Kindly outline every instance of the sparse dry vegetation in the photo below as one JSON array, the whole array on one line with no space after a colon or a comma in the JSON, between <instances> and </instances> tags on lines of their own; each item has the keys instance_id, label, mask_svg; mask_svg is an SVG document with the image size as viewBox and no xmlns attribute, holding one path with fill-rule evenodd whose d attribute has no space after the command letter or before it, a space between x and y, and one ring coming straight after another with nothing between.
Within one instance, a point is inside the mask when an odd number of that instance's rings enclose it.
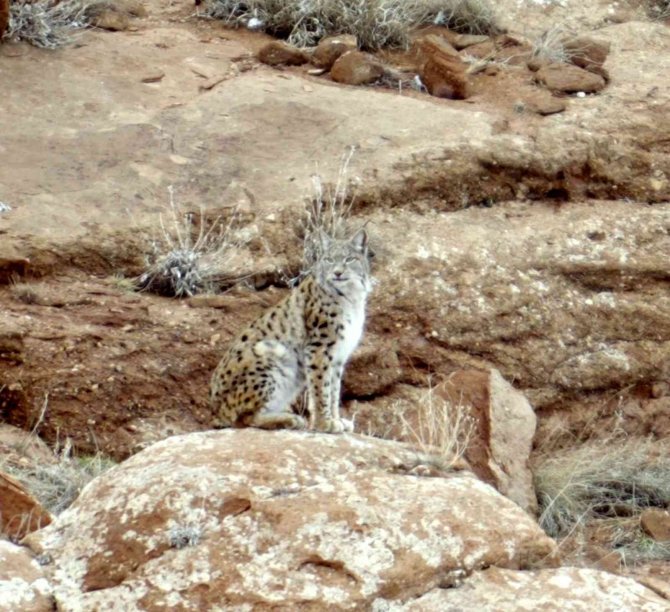
<instances>
[{"instance_id":1,"label":"sparse dry vegetation","mask_svg":"<svg viewBox=\"0 0 670 612\"><path fill-rule=\"evenodd\" d=\"M222 19L233 26L254 27L283 38L300 47L314 46L323 36L347 33L355 35L362 49L372 50L388 47L405 47L409 45L411 30L421 26L434 24L447 26L459 32L493 34L499 31L493 2L486 0L247 0L210 0L206 6L205 16Z\"/></svg>"},{"instance_id":2,"label":"sparse dry vegetation","mask_svg":"<svg viewBox=\"0 0 670 612\"><path fill-rule=\"evenodd\" d=\"M413 445L419 450L421 463L433 465L442 470L447 470L455 466L464 455L475 429L475 420L471 415L468 407L461 404L455 404L437 395L431 386L416 407L411 416L401 413L401 420L403 428L408 433Z\"/></svg>"},{"instance_id":3,"label":"sparse dry vegetation","mask_svg":"<svg viewBox=\"0 0 670 612\"><path fill-rule=\"evenodd\" d=\"M14 2L10 4L10 15L9 24L5 33L5 38L24 41L38 47L52 49L72 44L76 39L76 31L96 24L96 18L104 11L117 11L140 17L145 12L139 3L129 2L120 3L113 0L39 0L34 2Z\"/></svg>"},{"instance_id":4,"label":"sparse dry vegetation","mask_svg":"<svg viewBox=\"0 0 670 612\"><path fill-rule=\"evenodd\" d=\"M222 281L222 271L226 271L226 262L236 247L240 246L246 241L235 232L237 220L236 210L232 210L226 222L220 215L209 223L203 209L197 213L185 211L176 203L172 186L168 188L169 202L165 212L160 212L158 221L159 229L150 234L145 234L145 243L149 246L146 258L147 270L137 278L136 285L139 290L145 290L161 295L177 297L190 297L197 294L212 290L217 282Z\"/></svg>"},{"instance_id":5,"label":"sparse dry vegetation","mask_svg":"<svg viewBox=\"0 0 670 612\"><path fill-rule=\"evenodd\" d=\"M36 284L28 283L13 283L10 287L11 293L15 299L25 304L34 304L38 303L40 297L39 294L39 289Z\"/></svg>"},{"instance_id":6,"label":"sparse dry vegetation","mask_svg":"<svg viewBox=\"0 0 670 612\"><path fill-rule=\"evenodd\" d=\"M43 0L38 2L29 3L15 2L10 5L10 21L5 35L7 38L21 40L42 48L57 48L73 43L73 31L89 26L89 18L87 12L94 2L82 0L66 0L58 3L53 0Z\"/></svg>"},{"instance_id":7,"label":"sparse dry vegetation","mask_svg":"<svg viewBox=\"0 0 670 612\"><path fill-rule=\"evenodd\" d=\"M336 239L344 239L353 231L348 222L355 199L355 190L351 190L356 182L349 179L349 165L356 149L352 146L342 157L336 181L334 186L324 186L323 180L320 174L312 175L313 196L306 209L306 213L301 222L300 232L303 239L303 257L301 273L298 280L303 278L312 268L314 264L322 254L323 248L323 235Z\"/></svg>"},{"instance_id":8,"label":"sparse dry vegetation","mask_svg":"<svg viewBox=\"0 0 670 612\"><path fill-rule=\"evenodd\" d=\"M648 5L648 12L649 16L653 19L661 20L661 21L670 19L670 0L649 0Z\"/></svg>"},{"instance_id":9,"label":"sparse dry vegetation","mask_svg":"<svg viewBox=\"0 0 670 612\"><path fill-rule=\"evenodd\" d=\"M24 464L7 463L0 465L1 469L21 482L32 495L50 512L57 515L69 507L86 485L92 480L113 466L115 463L99 454L88 457L74 457L71 445L67 440L62 449L54 450L54 462L35 464L31 462Z\"/></svg>"},{"instance_id":10,"label":"sparse dry vegetation","mask_svg":"<svg viewBox=\"0 0 670 612\"><path fill-rule=\"evenodd\" d=\"M670 547L650 540L640 530L637 518L644 509L652 507L665 508L670 502L670 444L638 439L611 438L598 441L590 441L574 448L553 451L539 456L534 463L535 485L541 509L540 524L553 537L561 538L578 535L597 524L601 531L606 526L605 537L609 546L620 551L628 562L657 558L670 559Z\"/></svg>"},{"instance_id":11,"label":"sparse dry vegetation","mask_svg":"<svg viewBox=\"0 0 670 612\"><path fill-rule=\"evenodd\" d=\"M543 32L533 43L532 56L541 61L545 61L549 63L567 63L571 60L571 55L566 48L564 43L566 36L565 30L560 26L555 26Z\"/></svg>"}]
</instances>

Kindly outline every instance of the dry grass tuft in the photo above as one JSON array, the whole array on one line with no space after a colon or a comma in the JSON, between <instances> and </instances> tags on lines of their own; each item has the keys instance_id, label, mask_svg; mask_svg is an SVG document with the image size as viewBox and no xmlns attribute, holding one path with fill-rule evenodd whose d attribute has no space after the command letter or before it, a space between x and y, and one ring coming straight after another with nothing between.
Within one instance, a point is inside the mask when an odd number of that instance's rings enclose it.
<instances>
[{"instance_id":1,"label":"dry grass tuft","mask_svg":"<svg viewBox=\"0 0 670 612\"><path fill-rule=\"evenodd\" d=\"M197 294L213 290L217 281L222 281L221 271L225 270L227 261L235 249L243 245L246 241L235 231L238 219L236 209L232 211L226 223L220 216L208 224L204 210L197 213L183 211L175 201L173 187L168 187L169 201L166 211L159 215L159 230L144 236L149 251L146 257L147 270L136 279L137 289L172 297L191 297Z\"/></svg>"},{"instance_id":2,"label":"dry grass tuft","mask_svg":"<svg viewBox=\"0 0 670 612\"><path fill-rule=\"evenodd\" d=\"M53 49L68 45L74 41L73 31L79 29L87 27L89 23L87 12L92 3L81 0L67 0L60 2L52 0L44 0L37 2L30 3L16 2L10 4L10 18L5 37L11 39L21 40L38 47Z\"/></svg>"},{"instance_id":3,"label":"dry grass tuft","mask_svg":"<svg viewBox=\"0 0 670 612\"><path fill-rule=\"evenodd\" d=\"M533 58L551 63L570 63L572 55L566 48L564 43L566 39L567 34L564 28L560 26L554 26L543 32L534 42L531 54Z\"/></svg>"},{"instance_id":4,"label":"dry grass tuft","mask_svg":"<svg viewBox=\"0 0 670 612\"><path fill-rule=\"evenodd\" d=\"M650 18L655 20L664 21L670 19L670 0L648 0L647 12Z\"/></svg>"},{"instance_id":5,"label":"dry grass tuft","mask_svg":"<svg viewBox=\"0 0 670 612\"><path fill-rule=\"evenodd\" d=\"M89 482L115 465L113 461L98 454L88 457L73 457L71 444L68 440L62 449L54 450L54 461L46 464L34 464L20 465L9 463L0 466L1 469L22 483L31 494L51 513L57 515L69 507L83 489Z\"/></svg>"},{"instance_id":6,"label":"dry grass tuft","mask_svg":"<svg viewBox=\"0 0 670 612\"><path fill-rule=\"evenodd\" d=\"M488 0L246 0L209 0L204 15L208 17L222 19L235 27L244 26L265 31L278 37L285 38L292 44L302 47L314 46L324 36L339 34L352 34L356 36L362 49L373 50L388 47L408 48L412 30L420 26L434 24L447 26L457 31L476 34L494 34L500 32L493 3Z\"/></svg>"},{"instance_id":7,"label":"dry grass tuft","mask_svg":"<svg viewBox=\"0 0 670 612\"><path fill-rule=\"evenodd\" d=\"M352 232L349 221L355 198L354 181L349 180L349 165L356 149L351 146L341 159L336 182L334 186L324 186L321 174L312 175L313 196L306 209L299 232L303 238L303 257L301 273L298 280L306 276L322 255L324 242L322 238L324 234L331 238L341 240L349 236Z\"/></svg>"},{"instance_id":8,"label":"dry grass tuft","mask_svg":"<svg viewBox=\"0 0 670 612\"><path fill-rule=\"evenodd\" d=\"M647 541L638 528L631 530L623 525L632 517L637 517L645 508L654 507L663 508L670 504L670 443L620 438L611 438L605 440L588 442L572 449L554 450L535 459L534 464L535 486L541 510L540 524L550 536L561 538L570 536L610 521L609 545L628 555L629 560L656 558L670 559L670 547Z\"/></svg>"},{"instance_id":9,"label":"dry grass tuft","mask_svg":"<svg viewBox=\"0 0 670 612\"><path fill-rule=\"evenodd\" d=\"M405 414L401 414L401 422L404 431L408 432L410 441L420 452L421 463L431 465L446 471L459 463L467 449L475 430L476 423L468 407L461 404L455 405L451 402L435 394L434 389L430 387L416 408L416 418L410 418Z\"/></svg>"},{"instance_id":10,"label":"dry grass tuft","mask_svg":"<svg viewBox=\"0 0 670 612\"><path fill-rule=\"evenodd\" d=\"M5 38L24 41L41 48L56 49L73 43L77 40L74 32L90 26L101 12L120 10L135 17L146 13L139 3L126 3L122 5L112 0L40 0L32 2L14 2L10 4L10 18Z\"/></svg>"},{"instance_id":11,"label":"dry grass tuft","mask_svg":"<svg viewBox=\"0 0 670 612\"><path fill-rule=\"evenodd\" d=\"M39 290L36 285L29 283L12 283L10 286L10 293L15 299L25 304L31 305L32 304L37 304L40 300Z\"/></svg>"}]
</instances>

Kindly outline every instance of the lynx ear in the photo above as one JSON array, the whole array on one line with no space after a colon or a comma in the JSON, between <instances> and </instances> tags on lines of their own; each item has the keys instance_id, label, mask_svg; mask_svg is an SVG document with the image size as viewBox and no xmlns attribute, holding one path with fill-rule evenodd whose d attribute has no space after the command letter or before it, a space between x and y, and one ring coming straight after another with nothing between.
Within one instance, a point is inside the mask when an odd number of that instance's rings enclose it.
<instances>
[{"instance_id":1,"label":"lynx ear","mask_svg":"<svg viewBox=\"0 0 670 612\"><path fill-rule=\"evenodd\" d=\"M358 250L363 253L367 250L368 242L368 237L367 233L365 229L361 229L352 237L351 241L352 245Z\"/></svg>"}]
</instances>

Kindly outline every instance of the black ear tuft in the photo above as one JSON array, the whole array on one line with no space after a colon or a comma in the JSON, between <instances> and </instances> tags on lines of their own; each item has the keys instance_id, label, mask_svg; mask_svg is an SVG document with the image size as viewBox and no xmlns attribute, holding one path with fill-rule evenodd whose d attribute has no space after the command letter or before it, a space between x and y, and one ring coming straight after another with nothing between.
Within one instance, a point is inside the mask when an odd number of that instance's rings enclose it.
<instances>
[{"instance_id":1,"label":"black ear tuft","mask_svg":"<svg viewBox=\"0 0 670 612\"><path fill-rule=\"evenodd\" d=\"M354 247L362 253L366 252L368 244L368 237L367 233L365 229L361 229L352 237L351 241Z\"/></svg>"}]
</instances>

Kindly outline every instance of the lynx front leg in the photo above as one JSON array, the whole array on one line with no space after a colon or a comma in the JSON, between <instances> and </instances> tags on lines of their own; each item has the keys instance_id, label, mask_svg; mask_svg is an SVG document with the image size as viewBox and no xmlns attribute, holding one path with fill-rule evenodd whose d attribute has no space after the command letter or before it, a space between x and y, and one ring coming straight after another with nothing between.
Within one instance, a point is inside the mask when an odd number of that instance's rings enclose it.
<instances>
[{"instance_id":1,"label":"lynx front leg","mask_svg":"<svg viewBox=\"0 0 670 612\"><path fill-rule=\"evenodd\" d=\"M347 419L341 418L340 413L341 391L341 387L344 369L344 363L338 363L332 368L331 375L331 413L334 421L339 421L342 427L342 431L347 432L353 432L353 422Z\"/></svg>"},{"instance_id":2,"label":"lynx front leg","mask_svg":"<svg viewBox=\"0 0 670 612\"><path fill-rule=\"evenodd\" d=\"M332 410L332 397L333 391L332 366L330 358L322 347L308 347L306 365L308 384L308 407L313 423L314 429L329 433L341 433L344 429L339 420L333 417Z\"/></svg>"}]
</instances>

